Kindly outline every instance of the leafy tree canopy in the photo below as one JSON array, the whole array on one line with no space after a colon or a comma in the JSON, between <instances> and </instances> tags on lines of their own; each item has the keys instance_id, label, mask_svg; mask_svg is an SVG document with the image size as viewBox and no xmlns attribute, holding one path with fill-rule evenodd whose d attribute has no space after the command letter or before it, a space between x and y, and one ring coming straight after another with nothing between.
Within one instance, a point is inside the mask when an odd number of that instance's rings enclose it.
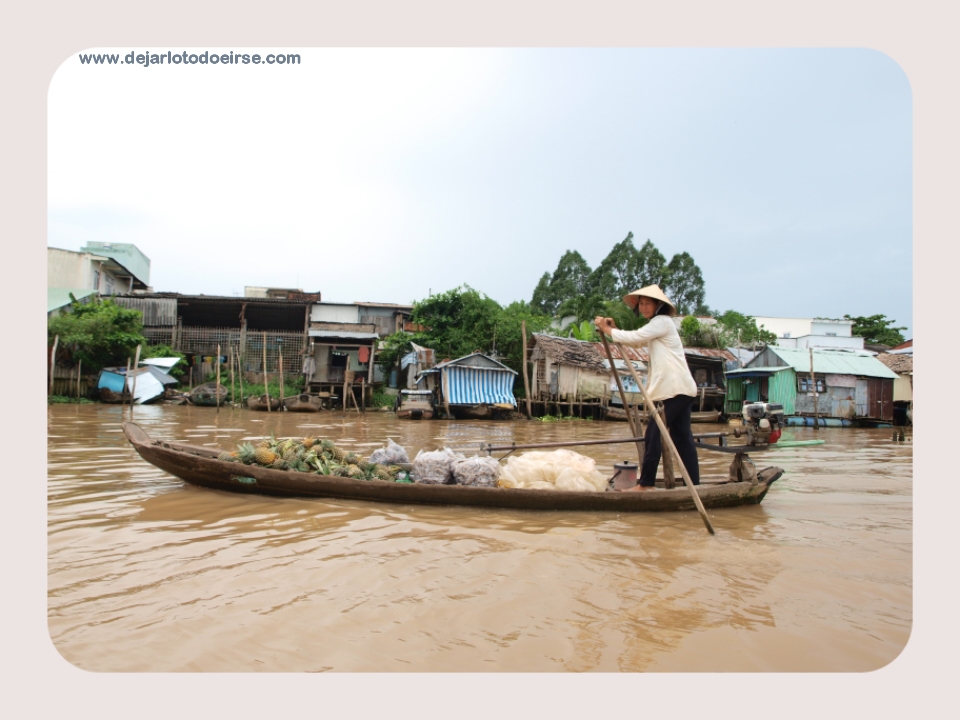
<instances>
[{"instance_id":1,"label":"leafy tree canopy","mask_svg":"<svg viewBox=\"0 0 960 720\"><path fill-rule=\"evenodd\" d=\"M504 308L490 298L465 285L413 304L412 320L428 329L413 334L412 341L435 350L438 358L457 358L477 351L497 355L504 364L519 372L522 370L522 322L526 322L527 333L544 331L549 325L552 318L539 312L533 305L521 301L515 302Z\"/></svg>"},{"instance_id":2,"label":"leafy tree canopy","mask_svg":"<svg viewBox=\"0 0 960 720\"><path fill-rule=\"evenodd\" d=\"M679 314L689 314L695 312L703 303L705 293L704 288L704 283L701 271L688 252L683 252L674 255L666 267L663 290L676 306Z\"/></svg>"},{"instance_id":3,"label":"leafy tree canopy","mask_svg":"<svg viewBox=\"0 0 960 720\"><path fill-rule=\"evenodd\" d=\"M892 347L902 343L906 340L900 331L906 330L906 326L898 327L893 327L894 320L888 320L884 315L880 314L869 316L852 316L844 314L844 319L853 321L852 331L854 335L862 337L866 343L886 345Z\"/></svg>"},{"instance_id":4,"label":"leafy tree canopy","mask_svg":"<svg viewBox=\"0 0 960 720\"><path fill-rule=\"evenodd\" d=\"M728 310L715 317L722 329L722 341L724 347L749 346L760 344L776 344L776 334L769 331L762 326L758 327L754 318L732 310Z\"/></svg>"},{"instance_id":5,"label":"leafy tree canopy","mask_svg":"<svg viewBox=\"0 0 960 720\"><path fill-rule=\"evenodd\" d=\"M94 299L89 302L78 302L71 294L70 312L51 318L48 322L48 338L51 346L55 337L59 336L58 357L74 362L80 362L92 370L110 366L124 366L129 358L133 357L137 344L146 345L146 339L142 333L143 325L141 311L123 308L110 299Z\"/></svg>"}]
</instances>

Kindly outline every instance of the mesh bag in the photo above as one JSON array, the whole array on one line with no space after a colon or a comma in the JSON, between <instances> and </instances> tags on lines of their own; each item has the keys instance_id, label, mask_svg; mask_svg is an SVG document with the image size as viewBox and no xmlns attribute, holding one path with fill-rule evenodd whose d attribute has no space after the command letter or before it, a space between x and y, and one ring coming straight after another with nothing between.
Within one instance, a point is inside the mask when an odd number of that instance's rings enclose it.
<instances>
[{"instance_id":1,"label":"mesh bag","mask_svg":"<svg viewBox=\"0 0 960 720\"><path fill-rule=\"evenodd\" d=\"M412 463L411 476L415 482L426 484L454 484L453 469L453 464L459 460L465 459L463 455L454 452L447 448L442 450L426 452L420 451Z\"/></svg>"},{"instance_id":2,"label":"mesh bag","mask_svg":"<svg viewBox=\"0 0 960 720\"><path fill-rule=\"evenodd\" d=\"M492 457L476 456L467 459L455 462L453 466L454 481L458 484L469 486L495 487L500 476L501 471L499 462Z\"/></svg>"},{"instance_id":3,"label":"mesh bag","mask_svg":"<svg viewBox=\"0 0 960 720\"><path fill-rule=\"evenodd\" d=\"M376 464L391 465L406 464L410 462L407 454L403 447L395 443L392 439L388 439L387 446L376 450L369 456L369 462Z\"/></svg>"}]
</instances>

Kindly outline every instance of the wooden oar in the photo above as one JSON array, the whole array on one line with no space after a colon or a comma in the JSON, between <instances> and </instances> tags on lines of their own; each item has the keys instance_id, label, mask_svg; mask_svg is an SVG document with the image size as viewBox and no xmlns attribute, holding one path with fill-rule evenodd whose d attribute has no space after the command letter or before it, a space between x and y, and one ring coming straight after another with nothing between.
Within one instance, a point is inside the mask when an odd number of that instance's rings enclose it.
<instances>
[{"instance_id":1,"label":"wooden oar","mask_svg":"<svg viewBox=\"0 0 960 720\"><path fill-rule=\"evenodd\" d=\"M630 371L644 398L645 405L649 410L648 414L657 422L662 438L662 442L666 444L675 459L700 515L709 533L715 534L714 530L690 476L674 444L662 417L656 410L632 364L628 362L627 366ZM622 356L626 357L624 350L620 344L615 344ZM601 332L601 337L605 336ZM609 347L607 349L609 355Z\"/></svg>"},{"instance_id":2,"label":"wooden oar","mask_svg":"<svg viewBox=\"0 0 960 720\"><path fill-rule=\"evenodd\" d=\"M616 369L614 361L605 334L600 333L606 353L610 363L610 369L615 380L623 404L624 410L630 429L631 433L634 438L640 437L640 428L637 427L636 418L629 407L620 376ZM638 456L638 464L642 465L644 450L642 442L637 442L636 445ZM620 351L626 363L630 364L625 355Z\"/></svg>"}]
</instances>

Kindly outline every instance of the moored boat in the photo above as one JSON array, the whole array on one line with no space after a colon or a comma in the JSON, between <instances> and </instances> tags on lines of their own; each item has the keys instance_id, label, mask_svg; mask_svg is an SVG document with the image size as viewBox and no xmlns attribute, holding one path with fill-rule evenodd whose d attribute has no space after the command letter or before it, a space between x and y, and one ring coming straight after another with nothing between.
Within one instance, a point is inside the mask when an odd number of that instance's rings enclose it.
<instances>
[{"instance_id":1,"label":"moored boat","mask_svg":"<svg viewBox=\"0 0 960 720\"><path fill-rule=\"evenodd\" d=\"M269 410L273 411L277 411L281 408L280 399L264 395L248 397L246 401L246 405L248 409L265 411Z\"/></svg>"},{"instance_id":2,"label":"moored boat","mask_svg":"<svg viewBox=\"0 0 960 720\"><path fill-rule=\"evenodd\" d=\"M418 420L422 419L427 420L434 418L433 394L430 390L401 390L396 402L395 408L396 418L401 419Z\"/></svg>"},{"instance_id":3,"label":"moored boat","mask_svg":"<svg viewBox=\"0 0 960 720\"><path fill-rule=\"evenodd\" d=\"M632 512L696 510L689 490L681 484L674 488L643 492L591 492L427 484L355 479L276 469L220 460L218 449L152 439L141 427L131 422L124 422L123 432L140 456L149 463L190 484L220 490L276 496L317 497L396 503L468 506L531 510L596 511ZM705 508L712 509L761 503L771 485L784 473L780 467L768 467L745 480L704 478L696 490ZM741 462L747 456L738 454L737 459Z\"/></svg>"},{"instance_id":4,"label":"moored boat","mask_svg":"<svg viewBox=\"0 0 960 720\"><path fill-rule=\"evenodd\" d=\"M305 393L285 398L282 402L284 409L293 412L318 412L322 407L322 402L321 398Z\"/></svg>"},{"instance_id":5,"label":"moored boat","mask_svg":"<svg viewBox=\"0 0 960 720\"><path fill-rule=\"evenodd\" d=\"M218 384L214 381L199 385L191 390L188 396L188 400L191 404L201 406L226 406L228 393L226 387L222 384Z\"/></svg>"}]
</instances>

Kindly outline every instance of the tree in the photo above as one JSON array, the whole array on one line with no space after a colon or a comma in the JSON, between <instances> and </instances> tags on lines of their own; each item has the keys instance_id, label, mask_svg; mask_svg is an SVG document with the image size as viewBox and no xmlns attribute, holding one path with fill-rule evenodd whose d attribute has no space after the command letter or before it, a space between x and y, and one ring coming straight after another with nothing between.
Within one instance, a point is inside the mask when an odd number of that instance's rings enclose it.
<instances>
[{"instance_id":1,"label":"tree","mask_svg":"<svg viewBox=\"0 0 960 720\"><path fill-rule=\"evenodd\" d=\"M635 276L629 278L628 285L629 289L625 290L624 294L633 290L655 284L663 288L667 280L668 269L665 257L648 238L638 252L638 262Z\"/></svg>"},{"instance_id":2,"label":"tree","mask_svg":"<svg viewBox=\"0 0 960 720\"><path fill-rule=\"evenodd\" d=\"M758 327L754 318L732 310L727 311L715 317L721 328L721 341L724 347L749 346L760 344L776 344L776 334L766 330L762 325Z\"/></svg>"},{"instance_id":3,"label":"tree","mask_svg":"<svg viewBox=\"0 0 960 720\"><path fill-rule=\"evenodd\" d=\"M869 316L852 316L844 314L844 319L853 321L852 333L863 338L865 343L886 345L891 348L904 342L905 338L900 331L908 329L904 327L891 327L896 320L887 320L885 316L881 314Z\"/></svg>"},{"instance_id":4,"label":"tree","mask_svg":"<svg viewBox=\"0 0 960 720\"><path fill-rule=\"evenodd\" d=\"M411 315L411 320L428 328L415 334L415 342L434 349L439 357L457 358L475 351L489 351L494 338L496 321L500 306L493 300L466 285L415 303Z\"/></svg>"},{"instance_id":5,"label":"tree","mask_svg":"<svg viewBox=\"0 0 960 720\"><path fill-rule=\"evenodd\" d=\"M570 326L570 334L573 338L581 341L594 342L599 341L596 331L592 323L585 320L578 324L574 324Z\"/></svg>"},{"instance_id":6,"label":"tree","mask_svg":"<svg viewBox=\"0 0 960 720\"><path fill-rule=\"evenodd\" d=\"M598 294L583 294L576 295L564 301L557 310L557 315L562 318L570 315L574 316L577 323L593 320L598 315L603 313L605 306L605 299Z\"/></svg>"},{"instance_id":7,"label":"tree","mask_svg":"<svg viewBox=\"0 0 960 720\"><path fill-rule=\"evenodd\" d=\"M143 325L141 311L123 308L110 299L95 299L87 303L79 302L71 294L70 312L51 318L48 322L48 339L51 345L55 336L59 336L59 346L70 361L78 361L91 370L112 366L125 366L127 360L133 356L137 345L146 345L146 339L142 333Z\"/></svg>"},{"instance_id":8,"label":"tree","mask_svg":"<svg viewBox=\"0 0 960 720\"><path fill-rule=\"evenodd\" d=\"M664 281L664 291L676 305L679 314L689 314L704 303L704 283L701 271L687 251L674 255L667 266Z\"/></svg>"},{"instance_id":9,"label":"tree","mask_svg":"<svg viewBox=\"0 0 960 720\"><path fill-rule=\"evenodd\" d=\"M584 293L588 291L588 280L591 274L591 269L579 252L567 250L561 258L553 275L543 275L534 292L531 303L537 311L550 315L555 315L561 303L568 299Z\"/></svg>"},{"instance_id":10,"label":"tree","mask_svg":"<svg viewBox=\"0 0 960 720\"><path fill-rule=\"evenodd\" d=\"M606 300L611 300L621 297L628 292L640 286L635 285L640 275L641 263L641 257L633 243L633 233L629 232L624 240L616 244L610 252L588 278L588 284L590 291Z\"/></svg>"},{"instance_id":11,"label":"tree","mask_svg":"<svg viewBox=\"0 0 960 720\"><path fill-rule=\"evenodd\" d=\"M380 367L385 377L389 377L390 373L404 355L411 351L411 342L414 336L402 330L385 337L379 344L376 355L376 362Z\"/></svg>"},{"instance_id":12,"label":"tree","mask_svg":"<svg viewBox=\"0 0 960 720\"><path fill-rule=\"evenodd\" d=\"M552 315L556 308L552 300L550 289L551 273L545 272L539 281L534 291L530 304L535 310L544 314Z\"/></svg>"}]
</instances>

